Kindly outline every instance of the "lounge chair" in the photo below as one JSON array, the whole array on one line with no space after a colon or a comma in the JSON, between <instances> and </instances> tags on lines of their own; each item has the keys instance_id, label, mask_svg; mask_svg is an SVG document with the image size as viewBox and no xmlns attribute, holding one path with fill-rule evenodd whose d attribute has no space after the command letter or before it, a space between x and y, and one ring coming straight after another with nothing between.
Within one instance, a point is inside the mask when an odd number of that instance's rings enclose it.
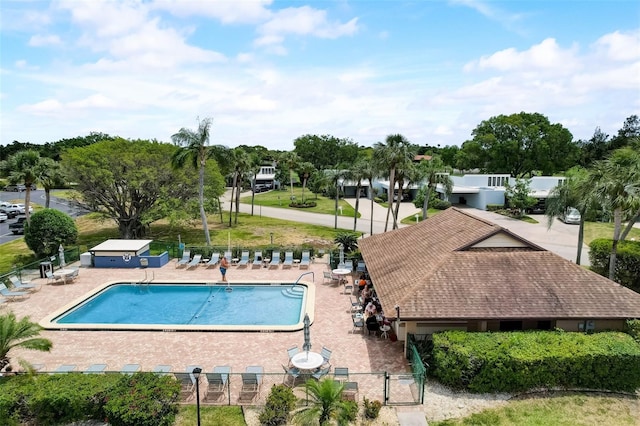
<instances>
[{"instance_id":1,"label":"lounge chair","mask_svg":"<svg viewBox=\"0 0 640 426\"><path fill-rule=\"evenodd\" d=\"M51 373L68 373L72 372L76 369L76 365L61 365L55 370Z\"/></svg>"},{"instance_id":2,"label":"lounge chair","mask_svg":"<svg viewBox=\"0 0 640 426\"><path fill-rule=\"evenodd\" d=\"M238 266L247 266L249 262L249 251L242 251L242 253L240 261L238 262Z\"/></svg>"},{"instance_id":3,"label":"lounge chair","mask_svg":"<svg viewBox=\"0 0 640 426\"><path fill-rule=\"evenodd\" d=\"M240 400L247 400L251 401L259 395L262 382L263 367L259 366L248 366L242 374L242 386L240 394Z\"/></svg>"},{"instance_id":4,"label":"lounge chair","mask_svg":"<svg viewBox=\"0 0 640 426\"><path fill-rule=\"evenodd\" d=\"M356 272L360 273L364 273L367 271L366 266L364 261L358 261L357 268L356 267Z\"/></svg>"},{"instance_id":5,"label":"lounge chair","mask_svg":"<svg viewBox=\"0 0 640 426\"><path fill-rule=\"evenodd\" d=\"M276 268L276 270L279 266L281 261L280 256L280 252L278 251L273 251L271 259L271 261L269 264L269 269L274 268Z\"/></svg>"},{"instance_id":6,"label":"lounge chair","mask_svg":"<svg viewBox=\"0 0 640 426\"><path fill-rule=\"evenodd\" d=\"M218 253L212 253L211 256L210 260L206 263L207 268L214 266L218 264L220 260L220 254Z\"/></svg>"},{"instance_id":7,"label":"lounge chair","mask_svg":"<svg viewBox=\"0 0 640 426\"><path fill-rule=\"evenodd\" d=\"M283 264L283 268L291 268L293 264L293 252L289 251L288 251L286 252L285 253L285 258Z\"/></svg>"},{"instance_id":8,"label":"lounge chair","mask_svg":"<svg viewBox=\"0 0 640 426\"><path fill-rule=\"evenodd\" d=\"M302 254L301 260L299 266L301 268L309 268L311 262L310 261L310 252L308 251L303 251Z\"/></svg>"},{"instance_id":9,"label":"lounge chair","mask_svg":"<svg viewBox=\"0 0 640 426\"><path fill-rule=\"evenodd\" d=\"M180 395L181 400L185 401L191 398L195 389L195 379L191 373L186 372L182 373L178 372L172 373L181 386Z\"/></svg>"},{"instance_id":10,"label":"lounge chair","mask_svg":"<svg viewBox=\"0 0 640 426\"><path fill-rule=\"evenodd\" d=\"M84 372L84 374L94 374L103 373L107 366L106 364L91 364Z\"/></svg>"},{"instance_id":11,"label":"lounge chair","mask_svg":"<svg viewBox=\"0 0 640 426\"><path fill-rule=\"evenodd\" d=\"M205 399L209 399L210 396L216 396L220 397L228 387L229 379L229 374L231 371L231 367L227 366L216 366L211 373L206 373L207 380L208 384L207 391L205 395Z\"/></svg>"},{"instance_id":12,"label":"lounge chair","mask_svg":"<svg viewBox=\"0 0 640 426\"><path fill-rule=\"evenodd\" d=\"M120 371L120 373L125 374L131 375L136 372L140 370L140 365L138 364L125 364Z\"/></svg>"},{"instance_id":13,"label":"lounge chair","mask_svg":"<svg viewBox=\"0 0 640 426\"><path fill-rule=\"evenodd\" d=\"M230 264L232 260L232 251L225 251L224 254L224 258L225 256L227 260Z\"/></svg>"},{"instance_id":14,"label":"lounge chair","mask_svg":"<svg viewBox=\"0 0 640 426\"><path fill-rule=\"evenodd\" d=\"M259 268L263 267L262 266L262 262L263 258L262 255L262 251L255 251L254 254L254 259L252 263L252 269Z\"/></svg>"},{"instance_id":15,"label":"lounge chair","mask_svg":"<svg viewBox=\"0 0 640 426\"><path fill-rule=\"evenodd\" d=\"M5 284L1 283L0 286L0 294L10 300L14 300L17 298L23 298L28 296L29 294L28 292L18 291L12 291L7 288Z\"/></svg>"},{"instance_id":16,"label":"lounge chair","mask_svg":"<svg viewBox=\"0 0 640 426\"><path fill-rule=\"evenodd\" d=\"M172 367L169 365L158 365L154 367L153 372L159 375L168 375L171 371Z\"/></svg>"},{"instance_id":17,"label":"lounge chair","mask_svg":"<svg viewBox=\"0 0 640 426\"><path fill-rule=\"evenodd\" d=\"M8 278L13 286L14 290L23 291L34 291L38 290L40 286L26 282L22 282L17 276L13 275Z\"/></svg>"},{"instance_id":18,"label":"lounge chair","mask_svg":"<svg viewBox=\"0 0 640 426\"><path fill-rule=\"evenodd\" d=\"M202 258L202 255L200 254L196 254L193 258L187 265L187 269L189 269L193 267L197 267L200 263Z\"/></svg>"},{"instance_id":19,"label":"lounge chair","mask_svg":"<svg viewBox=\"0 0 640 426\"><path fill-rule=\"evenodd\" d=\"M185 250L181 259L176 263L176 267L185 266L189 263L190 259L190 251Z\"/></svg>"}]
</instances>

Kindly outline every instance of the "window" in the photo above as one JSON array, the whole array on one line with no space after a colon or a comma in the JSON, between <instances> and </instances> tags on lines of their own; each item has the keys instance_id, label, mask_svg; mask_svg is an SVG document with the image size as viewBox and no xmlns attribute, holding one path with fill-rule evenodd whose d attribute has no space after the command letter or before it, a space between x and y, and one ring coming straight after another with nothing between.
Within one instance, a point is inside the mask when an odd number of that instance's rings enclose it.
<instances>
[{"instance_id":1,"label":"window","mask_svg":"<svg viewBox=\"0 0 640 426\"><path fill-rule=\"evenodd\" d=\"M488 181L487 185L490 186L491 186L491 177L488 177Z\"/></svg>"}]
</instances>

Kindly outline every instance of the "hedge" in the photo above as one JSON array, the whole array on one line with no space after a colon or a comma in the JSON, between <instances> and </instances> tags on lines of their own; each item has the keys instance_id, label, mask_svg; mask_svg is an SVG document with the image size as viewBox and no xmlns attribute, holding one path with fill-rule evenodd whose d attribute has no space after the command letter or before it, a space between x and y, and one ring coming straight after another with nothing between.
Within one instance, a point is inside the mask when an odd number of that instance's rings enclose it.
<instances>
[{"instance_id":1,"label":"hedge","mask_svg":"<svg viewBox=\"0 0 640 426\"><path fill-rule=\"evenodd\" d=\"M625 240L618 243L614 280L619 283L640 293L640 241L631 241ZM609 261L613 243L612 239L595 239L589 244L590 250L589 256L592 270L603 276L608 277L609 273Z\"/></svg>"},{"instance_id":2,"label":"hedge","mask_svg":"<svg viewBox=\"0 0 640 426\"><path fill-rule=\"evenodd\" d=\"M640 387L640 345L629 335L619 332L608 332L589 334L541 331L522 332L470 333L459 330L433 334L433 367L431 374L448 386L480 393L491 392L519 392L532 389L573 388L633 392Z\"/></svg>"},{"instance_id":3,"label":"hedge","mask_svg":"<svg viewBox=\"0 0 640 426\"><path fill-rule=\"evenodd\" d=\"M177 411L177 400L179 393L179 384L169 376L162 377L152 373L137 373L131 376L119 374L71 374L56 374L20 375L4 377L0 381L0 424L9 426L25 424L52 425L65 424L93 419L103 421L109 416L110 424L127 425L171 425ZM130 398L118 397L126 393Z\"/></svg>"}]
</instances>

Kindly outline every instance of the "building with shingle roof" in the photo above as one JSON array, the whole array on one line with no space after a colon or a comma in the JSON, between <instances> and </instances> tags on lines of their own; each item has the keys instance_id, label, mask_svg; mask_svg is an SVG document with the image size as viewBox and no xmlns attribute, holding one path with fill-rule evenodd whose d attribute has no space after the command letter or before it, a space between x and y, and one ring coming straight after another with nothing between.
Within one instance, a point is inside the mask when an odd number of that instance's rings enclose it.
<instances>
[{"instance_id":1,"label":"building with shingle roof","mask_svg":"<svg viewBox=\"0 0 640 426\"><path fill-rule=\"evenodd\" d=\"M367 269L386 317L394 319L393 326L399 338L404 341L407 333L426 334L449 329L460 329L470 331L489 331L560 328L569 331L580 331L622 329L627 319L640 317L640 294L567 260L532 243L498 225L477 217L465 210L450 208L418 224L362 239L359 244Z\"/></svg>"}]
</instances>

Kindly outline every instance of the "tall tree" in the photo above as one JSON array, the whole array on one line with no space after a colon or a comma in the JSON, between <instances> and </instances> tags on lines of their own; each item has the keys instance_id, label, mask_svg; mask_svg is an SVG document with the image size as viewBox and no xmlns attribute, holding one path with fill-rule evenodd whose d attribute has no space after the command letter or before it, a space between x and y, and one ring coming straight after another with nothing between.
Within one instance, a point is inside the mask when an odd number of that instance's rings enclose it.
<instances>
[{"instance_id":1,"label":"tall tree","mask_svg":"<svg viewBox=\"0 0 640 426\"><path fill-rule=\"evenodd\" d=\"M359 211L360 194L363 180L367 179L368 175L367 165L372 163L366 159L361 157L353 163L351 167L345 171L345 177L351 181L355 182L356 188L356 197L354 217L353 231L355 232L357 227L357 223Z\"/></svg>"},{"instance_id":2,"label":"tall tree","mask_svg":"<svg viewBox=\"0 0 640 426\"><path fill-rule=\"evenodd\" d=\"M77 183L76 187L89 207L114 220L118 225L120 237L124 239L140 238L146 236L146 227L153 221L164 217L164 212L159 210L161 202L168 199L173 199L184 202L197 198L198 192L193 183L197 175L194 168L172 169L172 158L178 148L172 145L146 141L118 139L114 141L105 141L79 148L69 149L62 154L62 165L69 175L70 180Z\"/></svg>"},{"instance_id":3,"label":"tall tree","mask_svg":"<svg viewBox=\"0 0 640 426\"><path fill-rule=\"evenodd\" d=\"M251 175L251 186L252 190L251 209L251 215L254 216L254 211L255 191L257 176L260 171L262 164L263 159L262 155L265 154L260 151L249 154L249 168Z\"/></svg>"},{"instance_id":4,"label":"tall tree","mask_svg":"<svg viewBox=\"0 0 640 426\"><path fill-rule=\"evenodd\" d=\"M349 164L353 163L357 158L359 149L356 143L348 139L342 139L327 135L311 135L307 134L299 137L294 140L294 151L299 158L301 162L311 162L317 170L322 170L330 168L336 165Z\"/></svg>"},{"instance_id":5,"label":"tall tree","mask_svg":"<svg viewBox=\"0 0 640 426\"><path fill-rule=\"evenodd\" d=\"M515 177L530 177L535 172L540 172L544 175L550 175L556 172L566 170L575 164L579 154L579 146L573 142L571 133L560 124L551 124L548 118L538 113L521 113L509 115L511 116L500 115L481 122L472 132L473 139L464 143L460 152L458 158L480 156L474 167L480 167L484 171L490 173L508 173Z\"/></svg>"},{"instance_id":6,"label":"tall tree","mask_svg":"<svg viewBox=\"0 0 640 426\"><path fill-rule=\"evenodd\" d=\"M204 184L206 162L210 155L208 147L210 136L211 119L207 118L201 121L198 118L198 129L194 131L186 128L182 128L175 134L170 137L175 144L181 148L175 152L172 161L172 165L176 168L182 168L189 160L193 166L199 171L198 191L198 197L200 208L201 219L207 245L211 245L211 241L204 204Z\"/></svg>"},{"instance_id":7,"label":"tall tree","mask_svg":"<svg viewBox=\"0 0 640 426\"><path fill-rule=\"evenodd\" d=\"M11 156L4 162L3 166L11 181L23 183L25 186L25 211L26 221L29 222L30 216L30 205L32 186L36 184L39 180L39 174L42 170L39 166L41 159L40 154L35 150L18 151Z\"/></svg>"},{"instance_id":8,"label":"tall tree","mask_svg":"<svg viewBox=\"0 0 640 426\"><path fill-rule=\"evenodd\" d=\"M447 197L453 191L453 181L447 173L444 173L445 165L439 156L435 155L429 160L424 160L419 163L418 168L419 174L420 176L426 184L426 188L422 210L422 220L426 219L428 215L429 202L432 192L436 189L438 185L441 185Z\"/></svg>"},{"instance_id":9,"label":"tall tree","mask_svg":"<svg viewBox=\"0 0 640 426\"><path fill-rule=\"evenodd\" d=\"M593 188L594 193L602 199L610 208L613 212L614 222L614 230L612 248L609 267L609 279L614 280L617 254L617 249L621 236L623 217L630 216L637 206L638 200L632 184L638 180L640 165L640 153L629 147L613 151L608 159L595 163L594 168L590 170L589 187Z\"/></svg>"},{"instance_id":10,"label":"tall tree","mask_svg":"<svg viewBox=\"0 0 640 426\"><path fill-rule=\"evenodd\" d=\"M385 225L385 233L388 227L389 216L392 211L396 181L395 177L397 166L407 164L412 158L412 150L409 141L403 136L399 134L392 134L387 136L384 143L378 142L374 144L374 159L381 169L388 171L389 182L388 193L388 207ZM397 219L394 214L394 229L397 225ZM403 188L399 188L400 194Z\"/></svg>"},{"instance_id":11,"label":"tall tree","mask_svg":"<svg viewBox=\"0 0 640 426\"><path fill-rule=\"evenodd\" d=\"M232 189L232 206L235 201L235 214L234 223L237 224L238 222L239 204L241 188L245 177L251 171L251 158L243 149L239 148L232 149L232 154L234 174L235 199L234 201ZM231 225L231 211L230 213L229 227Z\"/></svg>"},{"instance_id":12,"label":"tall tree","mask_svg":"<svg viewBox=\"0 0 640 426\"><path fill-rule=\"evenodd\" d=\"M0 316L0 371L4 369L10 362L9 353L13 348L21 348L49 352L52 346L52 342L48 339L38 336L42 330L42 327L36 323L31 322L28 316L18 320L12 311Z\"/></svg>"},{"instance_id":13,"label":"tall tree","mask_svg":"<svg viewBox=\"0 0 640 426\"><path fill-rule=\"evenodd\" d=\"M605 159L608 153L609 145L609 136L598 127L597 127L594 132L593 136L586 142L581 141L577 142L580 147L580 155L579 164L585 167L590 166L593 162Z\"/></svg>"},{"instance_id":14,"label":"tall tree","mask_svg":"<svg viewBox=\"0 0 640 426\"><path fill-rule=\"evenodd\" d=\"M330 187L335 189L335 194L334 217L334 229L337 229L337 223L338 209L340 189L339 187L340 183L344 177L345 172L343 170L333 169L324 170L324 174L325 178L324 182L327 188Z\"/></svg>"},{"instance_id":15,"label":"tall tree","mask_svg":"<svg viewBox=\"0 0 640 426\"><path fill-rule=\"evenodd\" d=\"M51 190L57 187L64 181L64 173L59 162L55 161L50 158L42 157L38 164L38 172L39 180L45 192L45 208L50 208Z\"/></svg>"},{"instance_id":16,"label":"tall tree","mask_svg":"<svg viewBox=\"0 0 640 426\"><path fill-rule=\"evenodd\" d=\"M280 168L281 166L289 172L289 176L291 193L291 200L292 202L294 197L293 188L293 174L297 164L300 162L300 158L298 156L295 152L284 152L279 156L278 161L278 167Z\"/></svg>"}]
</instances>

